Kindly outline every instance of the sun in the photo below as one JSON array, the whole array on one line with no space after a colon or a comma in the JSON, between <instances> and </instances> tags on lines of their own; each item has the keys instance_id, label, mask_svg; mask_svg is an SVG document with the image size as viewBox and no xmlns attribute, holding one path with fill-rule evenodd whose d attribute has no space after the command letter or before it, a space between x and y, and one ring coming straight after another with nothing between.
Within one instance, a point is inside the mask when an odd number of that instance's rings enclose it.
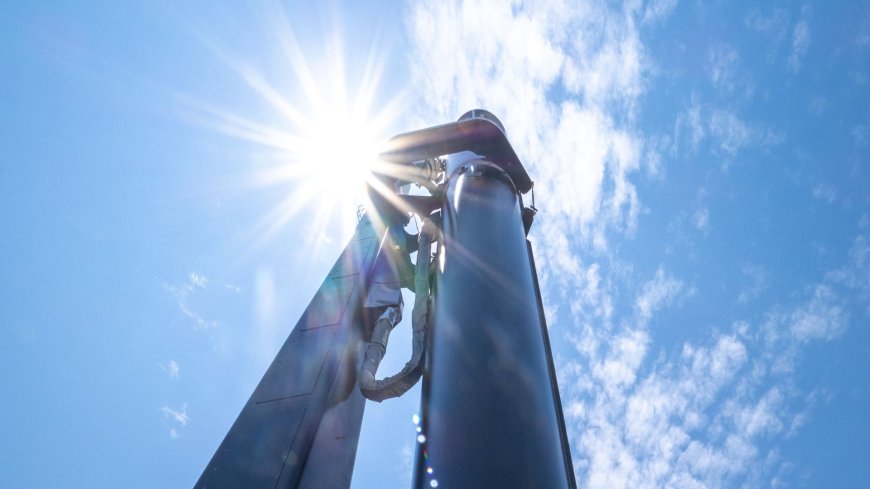
<instances>
[{"instance_id":1,"label":"sun","mask_svg":"<svg viewBox=\"0 0 870 489\"><path fill-rule=\"evenodd\" d=\"M313 112L311 121L301 132L298 143L298 147L290 148L287 156L292 164L300 165L304 172L305 184L313 186L324 191L326 195L362 203L364 198L365 183L370 174L369 170L375 164L382 139L379 134L373 133L369 122L369 115L365 113L354 113L346 107L320 107Z\"/></svg>"},{"instance_id":2,"label":"sun","mask_svg":"<svg viewBox=\"0 0 870 489\"><path fill-rule=\"evenodd\" d=\"M342 221L341 226L344 233L349 233L355 223L358 209L367 203L366 188L371 179L371 169L378 164L378 153L386 138L386 125L396 118L395 103L387 104L387 108L379 111L370 110L374 100L374 91L349 86L343 73L336 69L326 82L315 85L331 87L328 92L321 89L308 94L306 109L297 109L297 114L304 114L287 121L287 126L281 129L283 135L279 141L274 166L255 178L264 185L288 184L288 200L280 204L271 214L280 216L270 224L271 229L279 226L304 208L313 216L319 228L314 230L315 235L321 234L329 222L337 217ZM361 80L359 86L373 85L373 80ZM355 93L353 100L347 97L347 93Z\"/></svg>"},{"instance_id":3,"label":"sun","mask_svg":"<svg viewBox=\"0 0 870 489\"><path fill-rule=\"evenodd\" d=\"M254 95L279 117L269 117L269 123L213 107L195 103L200 120L227 135L253 143L261 163L246 180L252 188L275 187L286 188L285 197L274 205L254 227L255 241L262 244L283 228L297 215L305 213L313 223L306 232L313 237L322 236L327 228L335 229L335 218L340 218L342 234L351 234L357 218L357 209L366 203L366 183L388 130L404 109L406 97L404 92L396 93L373 109L385 63L383 53L372 45L366 54L353 59L366 59L360 77L348 78L340 31L335 28L325 43L326 54L312 55L317 65L311 62L295 38L289 22L283 12L277 10L264 17L270 21L264 30L270 33L281 59L269 65L282 65L287 68L285 76L268 76L243 58L231 54L210 44L210 48L241 78Z\"/></svg>"}]
</instances>

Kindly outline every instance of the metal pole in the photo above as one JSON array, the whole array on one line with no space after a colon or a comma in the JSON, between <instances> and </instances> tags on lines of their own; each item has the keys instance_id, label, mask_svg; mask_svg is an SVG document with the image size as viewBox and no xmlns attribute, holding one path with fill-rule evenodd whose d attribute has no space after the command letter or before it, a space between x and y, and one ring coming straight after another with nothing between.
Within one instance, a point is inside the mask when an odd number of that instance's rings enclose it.
<instances>
[{"instance_id":1,"label":"metal pole","mask_svg":"<svg viewBox=\"0 0 870 489\"><path fill-rule=\"evenodd\" d=\"M523 226L521 201L515 184L495 160L474 159L450 169L442 213L442 244L436 257L432 319L423 388L421 432L418 441L414 487L481 488L519 487L574 488L570 459L561 428L559 399L548 360L548 352L535 286L535 278Z\"/></svg>"}]
</instances>

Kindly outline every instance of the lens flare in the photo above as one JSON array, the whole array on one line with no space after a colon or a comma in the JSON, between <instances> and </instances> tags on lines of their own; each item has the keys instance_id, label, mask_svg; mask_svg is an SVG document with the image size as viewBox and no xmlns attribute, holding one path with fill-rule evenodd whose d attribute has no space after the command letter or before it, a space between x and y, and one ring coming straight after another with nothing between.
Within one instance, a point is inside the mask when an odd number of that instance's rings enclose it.
<instances>
[{"instance_id":1,"label":"lens flare","mask_svg":"<svg viewBox=\"0 0 870 489\"><path fill-rule=\"evenodd\" d=\"M378 151L404 108L407 97L405 92L396 93L383 103L377 96L385 63L385 51L373 45L369 49L361 74L352 80L348 78L340 29L334 26L325 41L325 55L306 55L296 38L289 20L279 4L272 2L263 13L265 45L276 46L277 59L268 61L265 66L284 66L287 72L277 74L260 69L252 62L221 47L218 42L199 36L205 45L235 73L256 98L268 108L268 113L251 116L206 104L188 97L179 97L192 119L228 136L251 144L250 166L255 167L238 184L254 192L267 187L286 189L285 195L252 226L250 248L262 247L298 215L305 212L307 221L306 238L313 241L340 229L344 239L353 231L358 206L366 204L365 191L371 168L377 164Z\"/></svg>"}]
</instances>

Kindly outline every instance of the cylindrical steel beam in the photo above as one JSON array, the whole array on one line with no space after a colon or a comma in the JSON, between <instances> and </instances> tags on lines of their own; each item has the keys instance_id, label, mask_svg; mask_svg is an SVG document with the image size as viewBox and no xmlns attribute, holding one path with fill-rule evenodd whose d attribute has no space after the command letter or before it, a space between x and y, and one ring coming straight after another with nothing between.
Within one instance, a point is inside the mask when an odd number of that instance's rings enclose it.
<instances>
[{"instance_id":1,"label":"cylindrical steel beam","mask_svg":"<svg viewBox=\"0 0 870 489\"><path fill-rule=\"evenodd\" d=\"M437 259L427 366L423 388L422 417L414 485L417 489L435 487L460 488L516 487L571 488L573 479L562 443L558 403L549 367L543 326L539 312L532 265L526 243L519 196L515 186L503 169L482 159L463 163L450 177L442 209L443 235Z\"/></svg>"}]
</instances>

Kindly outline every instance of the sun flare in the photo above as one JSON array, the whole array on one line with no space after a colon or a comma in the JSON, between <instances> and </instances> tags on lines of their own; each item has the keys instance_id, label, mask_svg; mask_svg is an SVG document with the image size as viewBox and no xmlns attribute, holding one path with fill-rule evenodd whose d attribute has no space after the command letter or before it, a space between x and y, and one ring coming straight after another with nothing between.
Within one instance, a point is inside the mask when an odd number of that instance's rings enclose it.
<instances>
[{"instance_id":1,"label":"sun flare","mask_svg":"<svg viewBox=\"0 0 870 489\"><path fill-rule=\"evenodd\" d=\"M301 165L305 171L305 184L314 186L325 193L324 198L338 198L362 202L364 194L364 184L369 174L369 170L377 158L379 143L378 135L370 133L370 129L367 125L367 114L350 114L345 108L333 107L325 110L319 110L300 136L299 147L292 150L288 157L295 164Z\"/></svg>"},{"instance_id":2,"label":"sun flare","mask_svg":"<svg viewBox=\"0 0 870 489\"><path fill-rule=\"evenodd\" d=\"M352 79L347 75L341 37L336 28L326 43L327 56L314 56L320 63L313 66L295 38L289 22L283 12L277 11L266 16L274 46L280 46L280 65L288 67L288 73L270 76L243 59L211 45L216 54L243 80L245 84L279 118L270 118L268 123L229 111L196 104L200 119L224 134L252 143L259 160L255 171L245 179L252 189L277 186L286 188L285 196L254 225L254 245L263 244L301 212L311 216L306 235L312 240L318 240L329 230L340 229L342 241L352 232L358 206L366 204L365 185L387 131L403 109L405 97L401 92L382 102L377 98L385 53L371 46L366 56L353 58L366 60L360 76Z\"/></svg>"}]
</instances>

